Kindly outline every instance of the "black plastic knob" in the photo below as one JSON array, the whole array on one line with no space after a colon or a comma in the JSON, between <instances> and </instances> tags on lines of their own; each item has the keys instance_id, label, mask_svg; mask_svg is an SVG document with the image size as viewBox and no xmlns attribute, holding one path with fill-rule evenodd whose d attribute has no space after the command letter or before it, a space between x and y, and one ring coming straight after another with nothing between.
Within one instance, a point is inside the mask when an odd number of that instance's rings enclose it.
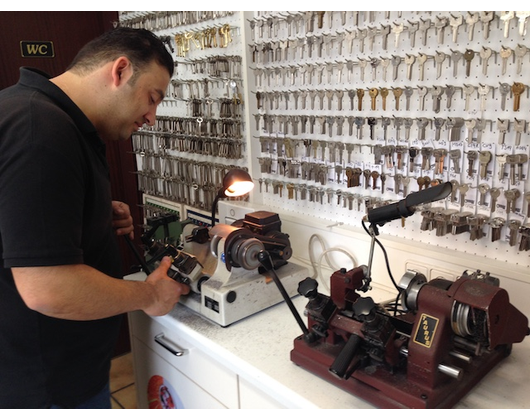
<instances>
[{"instance_id":1,"label":"black plastic knob","mask_svg":"<svg viewBox=\"0 0 530 420\"><path fill-rule=\"evenodd\" d=\"M306 297L307 298L311 298L316 296L317 295L318 283L316 280L310 277L307 277L307 278L300 282L297 290L299 294Z\"/></svg>"}]
</instances>

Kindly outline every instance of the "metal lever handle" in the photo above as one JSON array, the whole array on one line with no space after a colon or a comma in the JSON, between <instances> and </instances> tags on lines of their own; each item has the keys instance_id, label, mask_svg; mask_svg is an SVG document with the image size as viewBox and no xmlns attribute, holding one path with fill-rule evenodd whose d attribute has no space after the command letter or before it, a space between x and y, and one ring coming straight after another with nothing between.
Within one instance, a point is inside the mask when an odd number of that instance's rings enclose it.
<instances>
[{"instance_id":1,"label":"metal lever handle","mask_svg":"<svg viewBox=\"0 0 530 420\"><path fill-rule=\"evenodd\" d=\"M156 335L154 339L155 342L160 345L174 355L178 357L183 356L186 352L186 350L182 349L176 345L165 338L164 333L159 333L161 334Z\"/></svg>"}]
</instances>

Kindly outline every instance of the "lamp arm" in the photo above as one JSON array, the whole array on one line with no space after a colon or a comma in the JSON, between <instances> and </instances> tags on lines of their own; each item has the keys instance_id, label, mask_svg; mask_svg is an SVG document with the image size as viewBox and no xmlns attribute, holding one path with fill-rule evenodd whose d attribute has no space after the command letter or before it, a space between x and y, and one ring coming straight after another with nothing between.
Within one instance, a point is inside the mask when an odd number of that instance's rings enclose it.
<instances>
[{"instance_id":1,"label":"lamp arm","mask_svg":"<svg viewBox=\"0 0 530 420\"><path fill-rule=\"evenodd\" d=\"M215 197L215 198L212 205L211 213L211 226L214 227L215 225L215 218L218 202L221 197L219 194Z\"/></svg>"}]
</instances>

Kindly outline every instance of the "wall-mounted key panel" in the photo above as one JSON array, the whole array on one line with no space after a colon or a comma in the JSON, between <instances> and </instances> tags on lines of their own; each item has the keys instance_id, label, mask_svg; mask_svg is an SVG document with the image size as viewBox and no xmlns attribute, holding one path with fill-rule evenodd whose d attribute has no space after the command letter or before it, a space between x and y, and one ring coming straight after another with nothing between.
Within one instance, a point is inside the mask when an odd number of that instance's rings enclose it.
<instances>
[{"instance_id":1,"label":"wall-mounted key panel","mask_svg":"<svg viewBox=\"0 0 530 420\"><path fill-rule=\"evenodd\" d=\"M136 156L139 186L144 193L170 200L202 210L210 210L226 172L234 167L247 169L244 87L243 82L242 31L239 12L176 11L172 12L120 12L120 25L148 29L154 32L165 41L175 60L175 70L164 100L157 110L157 121L153 127L146 127L133 135L133 150Z\"/></svg>"},{"instance_id":2,"label":"wall-mounted key panel","mask_svg":"<svg viewBox=\"0 0 530 420\"><path fill-rule=\"evenodd\" d=\"M419 208L413 217L385 224L380 233L417 243L419 250L424 244L512 264L517 269L530 267L530 225L529 138L530 82L525 75L530 67L530 44L527 33L527 12L444 11L340 12L275 11L271 12L121 12L120 24L147 28L166 38L175 55L176 71L154 128L142 131L133 138L141 188L146 193L207 210L226 169L232 166L247 167L257 184L250 201L277 211L322 220L323 226L346 225L356 229L369 208L402 199L408 194L448 180L453 184L453 194L445 200Z\"/></svg>"},{"instance_id":3,"label":"wall-mounted key panel","mask_svg":"<svg viewBox=\"0 0 530 420\"><path fill-rule=\"evenodd\" d=\"M259 12L248 18L250 68L249 79L254 176L259 179L261 196L270 205L335 222L356 225L369 208L401 199L409 194L449 180L453 185L453 194L445 200L425 207L404 222L389 223L381 229L387 234L529 266L529 236L530 184L528 180L530 87L525 68L530 68L530 56L526 25L529 12L454 11L450 12Z\"/></svg>"}]
</instances>

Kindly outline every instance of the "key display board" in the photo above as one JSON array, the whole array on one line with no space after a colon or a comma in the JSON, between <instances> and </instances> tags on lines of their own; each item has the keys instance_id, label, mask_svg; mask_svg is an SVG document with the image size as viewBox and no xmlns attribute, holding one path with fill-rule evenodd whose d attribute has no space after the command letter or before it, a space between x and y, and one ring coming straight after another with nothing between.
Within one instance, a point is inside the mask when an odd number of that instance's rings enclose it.
<instances>
[{"instance_id":1,"label":"key display board","mask_svg":"<svg viewBox=\"0 0 530 420\"><path fill-rule=\"evenodd\" d=\"M323 225L341 224L359 227L368 209L402 199L409 193L450 181L453 185L453 194L443 201L420 207L414 216L384 225L384 234L461 252L512 264L516 267L530 267L530 204L528 115L530 108L529 83L526 74L530 64L527 18L530 12L444 11L306 12L302 11L253 12L121 12L119 24L149 28L167 40L175 56L176 70L166 99L159 109L157 125L134 136L141 189L146 193L206 209L212 200L210 191L220 180L226 166L247 167L258 185L251 200L277 211L321 219Z\"/></svg>"}]
</instances>

